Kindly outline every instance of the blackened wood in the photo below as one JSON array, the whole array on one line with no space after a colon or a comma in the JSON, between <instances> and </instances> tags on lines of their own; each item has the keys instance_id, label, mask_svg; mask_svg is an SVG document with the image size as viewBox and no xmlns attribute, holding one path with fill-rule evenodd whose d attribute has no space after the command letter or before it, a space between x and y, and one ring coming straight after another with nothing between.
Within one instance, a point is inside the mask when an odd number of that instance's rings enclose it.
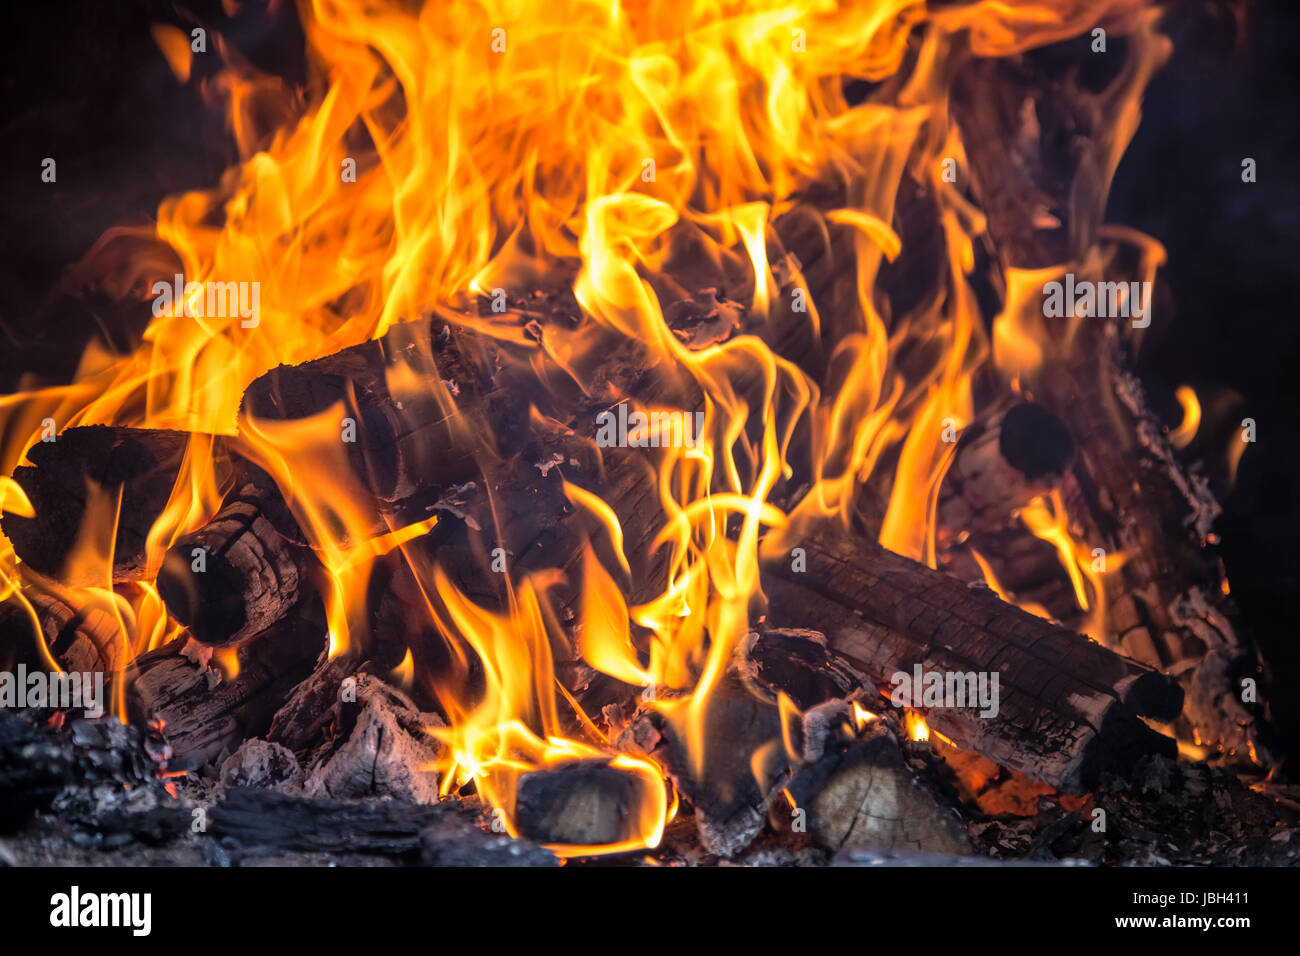
<instances>
[{"instance_id":1,"label":"blackened wood","mask_svg":"<svg viewBox=\"0 0 1300 956\"><path fill-rule=\"evenodd\" d=\"M126 642L119 621L99 599L62 585L25 567L19 572L24 583L23 594L40 624L40 636L49 652L66 671L112 673L126 654ZM31 618L16 600L6 605L6 618L17 640L29 641L38 639L32 632Z\"/></svg>"},{"instance_id":2,"label":"blackened wood","mask_svg":"<svg viewBox=\"0 0 1300 956\"><path fill-rule=\"evenodd\" d=\"M185 653L188 639L183 637L136 659L125 672L127 708L133 721L143 724L162 721L162 730L173 749L178 766L191 769L237 749L246 738L263 735L287 694L310 673L313 663L325 646L324 630L318 622L299 617L287 621L261 639L238 649L239 674L225 680L216 669L197 662Z\"/></svg>"},{"instance_id":3,"label":"blackened wood","mask_svg":"<svg viewBox=\"0 0 1300 956\"><path fill-rule=\"evenodd\" d=\"M1074 444L1063 422L1037 403L1021 402L993 415L963 433L952 464L944 478L938 506L938 518L942 531L951 535L996 530L1014 521L1014 512L1059 485L1074 458Z\"/></svg>"},{"instance_id":4,"label":"blackened wood","mask_svg":"<svg viewBox=\"0 0 1300 956\"><path fill-rule=\"evenodd\" d=\"M341 687L346 679L355 675L360 662L354 656L344 655L329 658L322 655L310 675L296 685L273 716L267 738L294 751L302 751L315 742L331 719L336 718L341 700Z\"/></svg>"},{"instance_id":5,"label":"blackened wood","mask_svg":"<svg viewBox=\"0 0 1300 956\"><path fill-rule=\"evenodd\" d=\"M112 579L119 582L144 578L150 573L146 545L148 534L170 499L190 443L214 442L215 479L219 487L229 476L229 459L220 439L178 431L137 429L117 426L94 425L67 429L53 441L36 443L26 454L31 464L16 468L13 476L32 502L35 518L6 513L0 524L24 562L42 574L61 579L65 562L81 530L88 496L88 482L102 491L111 503L121 496L113 547ZM100 584L99 580L67 580L74 584Z\"/></svg>"},{"instance_id":6,"label":"blackened wood","mask_svg":"<svg viewBox=\"0 0 1300 956\"><path fill-rule=\"evenodd\" d=\"M239 478L212 519L192 533L182 536L166 553L157 580L158 591L173 618L185 625L198 641L221 646L239 644L268 629L291 612L304 595L315 592L308 578L319 571L319 564L270 477L252 464L241 463Z\"/></svg>"},{"instance_id":7,"label":"blackened wood","mask_svg":"<svg viewBox=\"0 0 1300 956\"><path fill-rule=\"evenodd\" d=\"M159 748L147 746L140 730L122 725L114 716L98 721L77 720L60 727L38 724L26 716L0 708L0 833L18 827L32 811L46 808L64 787L75 784L144 787L155 781L166 763L159 759Z\"/></svg>"},{"instance_id":8,"label":"blackened wood","mask_svg":"<svg viewBox=\"0 0 1300 956\"><path fill-rule=\"evenodd\" d=\"M727 858L746 848L763 828L771 800L789 778L789 768L781 743L781 719L777 707L753 694L734 673L727 674L712 691L705 705L702 771L695 766L682 728L676 727L658 711L644 706L617 740L621 749L648 756L665 769L676 789L693 807L702 844L711 852Z\"/></svg>"},{"instance_id":9,"label":"blackened wood","mask_svg":"<svg viewBox=\"0 0 1300 956\"><path fill-rule=\"evenodd\" d=\"M477 472L476 458L490 447L488 430L480 423L496 386L489 375L494 362L483 339L438 322L419 321L395 326L386 336L301 365L278 367L255 380L245 392L240 412L242 421L292 421L317 416L337 406L340 448L345 452L354 477L373 498L376 530L383 528L382 515L417 520L428 517L427 509L446 485L472 478Z\"/></svg>"},{"instance_id":10,"label":"blackened wood","mask_svg":"<svg viewBox=\"0 0 1300 956\"><path fill-rule=\"evenodd\" d=\"M1179 678L1187 692L1186 720L1201 739L1247 759L1269 760L1263 716L1241 704L1236 678L1257 668L1257 653L1233 628L1211 529L1221 509L1203 476L1176 456L1163 425L1150 411L1128 355L1128 332L1113 320L1085 319L1075 334L1067 336L1064 324L1048 334L1072 344L1063 356L1048 349L1043 370L1021 383L1066 423L1080 450L1062 488L1068 510L1089 545L1124 555L1124 564L1107 582L1111 639L1116 646L1150 653ZM1110 142L1161 56L1159 36L1141 26L1129 38L1113 79L1101 93L1082 88L1076 78L1088 71L1063 69L1053 75L1033 56L974 59L962 69L953 88L953 116L961 130L973 174L972 189L986 214L993 258L1006 270L1082 262L1096 245L1115 155ZM1154 293L1147 299L1152 321L1162 322ZM1061 223L1057 228L1042 228L1043 209ZM1089 57L1081 43L1074 55Z\"/></svg>"},{"instance_id":11,"label":"blackened wood","mask_svg":"<svg viewBox=\"0 0 1300 956\"><path fill-rule=\"evenodd\" d=\"M879 685L888 685L894 672L910 673L917 663L927 671L999 673L998 715L984 718L974 708L929 710L926 720L960 747L981 753L1000 764L1073 793L1086 790L1096 782L1108 756L1133 759L1146 749L1172 754L1174 743L1146 729L1139 714L1167 721L1178 715L1183 693L1171 679L1062 628L1006 604L985 588L971 588L946 575L892 553L871 541L823 531L814 533L798 542L806 551L807 571L794 573L785 562L772 564L764 578L772 623L811 626L826 634L832 648Z\"/></svg>"},{"instance_id":12,"label":"blackened wood","mask_svg":"<svg viewBox=\"0 0 1300 956\"><path fill-rule=\"evenodd\" d=\"M529 842L483 831L473 825L478 812L453 804L423 806L387 801L375 804L306 799L269 791L238 788L229 790L210 813L209 833L249 856L267 855L286 850L390 856L412 863L423 862L428 865L557 866L556 857Z\"/></svg>"}]
</instances>

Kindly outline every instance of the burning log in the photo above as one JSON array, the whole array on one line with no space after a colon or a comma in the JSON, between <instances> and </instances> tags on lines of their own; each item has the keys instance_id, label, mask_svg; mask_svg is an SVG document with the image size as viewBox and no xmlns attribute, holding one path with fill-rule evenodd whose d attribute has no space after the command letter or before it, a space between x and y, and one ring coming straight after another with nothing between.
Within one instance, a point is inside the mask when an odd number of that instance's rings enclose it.
<instances>
[{"instance_id":1,"label":"burning log","mask_svg":"<svg viewBox=\"0 0 1300 956\"><path fill-rule=\"evenodd\" d=\"M639 778L606 762L587 760L567 763L521 775L516 785L514 823L522 836L540 843L598 847L630 843L639 835L637 826L642 817L645 791Z\"/></svg>"},{"instance_id":2,"label":"burning log","mask_svg":"<svg viewBox=\"0 0 1300 956\"><path fill-rule=\"evenodd\" d=\"M27 452L31 465L17 467L13 477L27 495L36 513L31 518L7 512L0 523L22 561L42 574L76 584L101 584L99 569L89 569L96 577L89 580L65 578L65 573L80 574L82 569L64 567L82 533L91 496L101 496L117 519L112 538L112 580L118 582L142 579L150 573L146 545L149 533L169 501L190 449L196 443L212 443L214 478L219 485L229 478L229 460L219 439L182 432L96 425L66 429L55 441L37 443ZM109 527L103 528L104 541L92 543L107 552Z\"/></svg>"},{"instance_id":3,"label":"burning log","mask_svg":"<svg viewBox=\"0 0 1300 956\"><path fill-rule=\"evenodd\" d=\"M927 790L919 787L904 761L897 741L881 721L873 721L866 738L841 751L830 752L800 772L790 784L788 791L796 813L803 811L806 830L821 846L834 852L847 847L970 855L973 850L954 813L941 807Z\"/></svg>"},{"instance_id":4,"label":"burning log","mask_svg":"<svg viewBox=\"0 0 1300 956\"><path fill-rule=\"evenodd\" d=\"M711 693L705 705L703 770L698 769L687 749L683 728L656 709L643 707L634 716L618 740L620 748L652 757L669 775L677 789L693 806L701 842L711 852L729 858L747 847L765 825L769 807L790 778L793 764L818 757L827 732L825 716L829 712L847 713L846 700L861 690L860 678L828 651L825 638L816 632L792 628L750 634L737 651L733 666ZM787 696L803 715L784 726L778 696ZM799 753L787 753L787 746L796 747Z\"/></svg>"},{"instance_id":5,"label":"burning log","mask_svg":"<svg viewBox=\"0 0 1300 956\"><path fill-rule=\"evenodd\" d=\"M24 567L21 575L25 585L23 593L37 619L42 637L50 653L66 671L112 673L126 650L117 617L100 602L88 602L85 596ZM3 606L7 629L17 635L31 632L31 620L19 602L15 600Z\"/></svg>"},{"instance_id":6,"label":"burning log","mask_svg":"<svg viewBox=\"0 0 1300 956\"><path fill-rule=\"evenodd\" d=\"M312 664L325 645L322 626L305 618L293 618L263 638L241 647L237 653L238 673L227 680L214 668L196 662L186 652L202 657L183 637L136 659L125 673L127 710L133 721L146 725L160 720L179 766L196 767L238 748L245 739L263 734L286 693L310 673Z\"/></svg>"},{"instance_id":7,"label":"burning log","mask_svg":"<svg viewBox=\"0 0 1300 956\"><path fill-rule=\"evenodd\" d=\"M1256 667L1254 651L1235 634L1227 611L1211 528L1221 509L1204 478L1178 461L1164 428L1147 407L1141 382L1130 370L1124 342L1128 333L1115 320L1085 319L1064 355L1046 352L1042 369L1024 381L1039 402L1063 420L1080 448L1062 489L1071 520L1083 526L1085 541L1125 560L1107 587L1110 630L1117 645L1152 657L1180 679L1187 693L1186 719L1201 739L1249 758L1269 759L1255 716L1242 705L1232 678ZM1117 158L1096 132L1116 126L1116 115L1138 96L1159 59L1160 37L1141 27L1130 37L1128 65L1100 95L1080 88L1075 78L1059 82L1028 57L971 60L953 87L952 113L962 131L973 173L972 187L987 215L992 256L1007 270L1083 262L1097 244L1105 204L1101 196ZM1059 225L1046 229L1040 210L1048 210ZM1007 168L1022 170L1029 181L1004 175ZM1063 140L1073 144L1067 156L1057 147Z\"/></svg>"},{"instance_id":8,"label":"burning log","mask_svg":"<svg viewBox=\"0 0 1300 956\"><path fill-rule=\"evenodd\" d=\"M780 745L782 723L777 708L753 695L733 673L716 685L706 702L703 770L695 769L683 733L656 710L641 708L618 740L620 749L650 757L667 772L677 791L693 805L701 842L710 852L729 858L747 847L765 825L768 805L790 776Z\"/></svg>"},{"instance_id":9,"label":"burning log","mask_svg":"<svg viewBox=\"0 0 1300 956\"><path fill-rule=\"evenodd\" d=\"M1074 443L1061 420L1036 403L1021 402L963 433L953 463L945 476L939 504L939 523L944 530L976 532L997 530L1009 522L1013 512L1059 485L1074 458Z\"/></svg>"},{"instance_id":10,"label":"burning log","mask_svg":"<svg viewBox=\"0 0 1300 956\"><path fill-rule=\"evenodd\" d=\"M1145 752L1176 754L1175 742L1149 730L1138 715L1169 721L1179 713L1183 694L1176 684L1155 670L1122 657L1060 627L1007 605L986 588L969 588L953 578L895 554L870 541L820 532L800 541L808 562L806 572L795 572L783 564L773 564L764 580L774 624L799 622L826 633L832 649L881 686L896 672L910 674L917 665L927 672L1000 674L997 713L983 718L973 708L928 710L927 721L961 747L979 752L999 764L1071 792L1084 792L1096 783L1104 765L1125 766Z\"/></svg>"},{"instance_id":11,"label":"burning log","mask_svg":"<svg viewBox=\"0 0 1300 956\"><path fill-rule=\"evenodd\" d=\"M312 551L301 542L301 533L270 476L248 463L241 464L242 475L214 517L200 529L181 537L165 556L157 580L158 590L172 617L189 628L191 635L203 643L223 646L243 643L285 618L306 594L314 593L307 580L319 567Z\"/></svg>"},{"instance_id":12,"label":"burning log","mask_svg":"<svg viewBox=\"0 0 1300 956\"><path fill-rule=\"evenodd\" d=\"M354 477L373 498L376 531L383 527L379 515L422 520L445 486L477 476L476 454L483 448L484 436L472 422L487 409L494 385L481 371L494 365L490 357L473 356L488 347L469 332L453 332L449 326L423 321L397 325L385 336L302 365L278 367L253 382L245 392L240 417L246 423L301 421L339 407L340 439Z\"/></svg>"},{"instance_id":13,"label":"burning log","mask_svg":"<svg viewBox=\"0 0 1300 956\"><path fill-rule=\"evenodd\" d=\"M332 658L322 658L309 676L298 684L272 718L267 738L296 752L306 750L319 736L329 721L337 716L343 681L354 675L360 662L351 655L342 655Z\"/></svg>"},{"instance_id":14,"label":"burning log","mask_svg":"<svg viewBox=\"0 0 1300 956\"><path fill-rule=\"evenodd\" d=\"M368 674L362 674L357 682L355 699L361 710L345 741L317 764L306 779L305 792L312 797L354 798L365 796L388 796L414 803L438 803L438 777L432 766L442 753L442 746L429 732L429 728L443 725L437 714L419 712L405 695Z\"/></svg>"}]
</instances>

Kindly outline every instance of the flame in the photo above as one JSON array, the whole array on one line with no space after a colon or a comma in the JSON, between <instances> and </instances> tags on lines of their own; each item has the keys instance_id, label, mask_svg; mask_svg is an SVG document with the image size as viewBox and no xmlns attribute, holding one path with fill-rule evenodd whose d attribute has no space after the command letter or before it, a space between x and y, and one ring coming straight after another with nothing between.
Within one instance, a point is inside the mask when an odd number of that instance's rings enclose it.
<instances>
[{"instance_id":1,"label":"flame","mask_svg":"<svg viewBox=\"0 0 1300 956\"><path fill-rule=\"evenodd\" d=\"M1125 560L1122 553L1094 556L1094 551L1075 539L1069 527L1068 515L1060 490L1053 490L1046 501L1039 496L1021 510L1021 518L1034 535L1053 545L1072 585L1078 609L1088 613L1080 631L1095 641L1103 642L1107 633L1106 616L1106 596L1103 577L1121 568ZM1050 617L1042 608L1025 608L1042 617Z\"/></svg>"},{"instance_id":2,"label":"flame","mask_svg":"<svg viewBox=\"0 0 1300 956\"><path fill-rule=\"evenodd\" d=\"M904 716L904 731L908 739L915 742L924 742L929 741L931 732L924 718L917 712L906 710Z\"/></svg>"},{"instance_id":3,"label":"flame","mask_svg":"<svg viewBox=\"0 0 1300 956\"><path fill-rule=\"evenodd\" d=\"M1072 266L1007 271L1004 306L988 334L971 283L985 215L944 172L948 158L969 178L965 144L947 106L951 69L961 56L1000 57L1081 35L1098 21L1142 39L1103 149L1112 171L1137 121L1137 100L1160 50L1144 0L983 0L961 4L787 0L559 0L550 4L300 0L312 76L300 91L254 70L217 37L226 65L204 91L224 105L240 158L215 187L166 198L153 227L111 229L81 264L120 299L154 300L153 318L137 347L123 355L92 343L70 384L46 387L32 377L21 394L0 398L0 474L11 475L50 419L60 428L107 422L224 436L275 479L321 563L330 655L355 652L366 638L366 589L376 560L401 560L416 578L422 604L409 612L447 647L450 665L428 681L445 714L442 793L474 790L516 833L515 794L523 774L592 760L629 776L639 800L625 839L606 847L559 847L568 854L655 847L677 804L653 762L619 753L557 678L553 648L567 641L554 604L560 583L577 586L576 647L588 665L619 682L673 691L650 704L681 731L696 767L707 761L706 704L763 605L759 563L786 553L815 521L848 521L864 482L883 489L882 544L935 566L935 502L961 430L978 417L973 382L987 371L1017 392L1072 343L1078 323L1047 329L1035 292ZM704 416L699 442L658 447L648 456L656 481L651 548L666 571L649 595L626 551L626 516L570 474L562 486L574 508L596 517L599 531L583 544L579 582L557 569L504 579L502 607L480 606L410 547L437 519L398 525L381 518L339 443L340 406L287 424L238 415L244 387L267 370L332 354L432 312L513 346L525 341L513 318L476 315L478 298L529 293L552 275L568 275L585 323L577 330L550 329L525 360L543 390L566 378L585 395L608 343L628 344L699 398L686 412ZM178 634L149 578L127 589L109 579L116 504L96 495L68 570L79 598L113 608L129 658ZM695 242L698 263L744 310L743 334L693 348L672 332L656 289L680 242ZM878 283L883 270L912 253L897 215L901 190L919 186L933 202L933 231L943 239L936 273L918 304L895 315ZM147 545L150 564L219 507L211 440L196 438ZM1105 626L1102 582L1071 537L1061 499L1025 508L1025 523L1056 547L1095 636ZM835 274L811 301L813 265L775 256L778 220L805 214ZM777 352L766 337L790 311L794 292L807 293L806 330L824 354L825 375ZM451 390L398 364L389 370L389 391L403 402L429 396L449 419L458 408ZM23 603L39 636L27 578L9 543L0 539L0 595ZM1093 269L1121 243L1139 247L1147 277L1164 257L1158 243L1114 228L1078 271ZM183 32L159 25L153 36L178 79L188 81L191 61ZM256 283L256 315L214 306L213 284ZM815 181L842 185L843 198L816 212L804 192ZM32 506L10 478L0 478L0 508L24 515ZM414 686L425 672L409 651L393 679ZM880 84L862 103L845 99L847 77ZM927 740L925 721L909 712L909 737ZM788 489L799 454L807 487ZM157 298L179 274L184 282L168 303ZM592 396L593 400L635 404L636 395Z\"/></svg>"},{"instance_id":4,"label":"flame","mask_svg":"<svg viewBox=\"0 0 1300 956\"><path fill-rule=\"evenodd\" d=\"M878 715L861 707L859 703L854 701L852 705L854 723L856 730L860 731L869 723L880 718Z\"/></svg>"},{"instance_id":5,"label":"flame","mask_svg":"<svg viewBox=\"0 0 1300 956\"><path fill-rule=\"evenodd\" d=\"M1175 395L1183 409L1183 419L1179 426L1169 434L1170 440L1175 448L1184 448L1192 442L1196 435L1199 427L1202 415L1201 405L1195 392L1191 387L1183 385L1176 389Z\"/></svg>"}]
</instances>

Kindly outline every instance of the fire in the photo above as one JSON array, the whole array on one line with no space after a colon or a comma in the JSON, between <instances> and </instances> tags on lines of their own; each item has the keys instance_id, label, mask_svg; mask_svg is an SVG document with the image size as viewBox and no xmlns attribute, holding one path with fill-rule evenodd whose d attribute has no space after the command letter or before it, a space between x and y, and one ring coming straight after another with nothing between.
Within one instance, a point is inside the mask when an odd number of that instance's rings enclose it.
<instances>
[{"instance_id":1,"label":"fire","mask_svg":"<svg viewBox=\"0 0 1300 956\"><path fill-rule=\"evenodd\" d=\"M1184 448L1195 438L1201 421L1202 411L1199 400L1194 390L1189 386L1181 386L1175 390L1176 397L1183 409L1183 419L1179 426L1170 433L1170 442L1177 448Z\"/></svg>"},{"instance_id":2,"label":"fire","mask_svg":"<svg viewBox=\"0 0 1300 956\"><path fill-rule=\"evenodd\" d=\"M929 742L931 732L926 721L919 713L908 710L904 716L904 729L908 739L915 742Z\"/></svg>"},{"instance_id":3,"label":"fire","mask_svg":"<svg viewBox=\"0 0 1300 956\"><path fill-rule=\"evenodd\" d=\"M1114 29L1152 30L1141 0L1035 0L928 5L918 0L830 3L799 0L438 4L304 0L299 4L314 73L300 99L234 56L208 93L223 99L241 159L214 188L167 198L152 229L113 229L87 256L117 296L140 299L178 273L191 283L257 283L257 321L180 301L159 309L135 351L120 356L92 344L73 382L4 398L0 473L11 474L50 418L61 428L108 422L226 436L276 479L323 566L331 655L351 652L365 628L366 586L376 559L400 555L416 573L425 605L410 610L449 647L452 673L433 688L449 726L430 730L446 745L442 792L473 789L516 832L512 810L519 777L530 771L595 760L631 777L641 798L626 839L608 847L559 847L568 854L654 847L676 806L657 765L617 751L555 677L553 592L562 572L510 579L504 611L476 605L439 567L423 568L406 551L437 519L379 527L338 441L339 408L288 425L239 415L244 387L275 365L301 363L368 340L431 311L503 341L522 342L518 324L476 312L477 300L529 290L564 266L584 315L610 338L631 342L701 397L702 442L655 449L659 515L653 548L667 557L666 585L636 604L620 515L566 472L564 493L604 529L583 551L577 644L594 669L634 686L674 690L653 704L683 730L696 764L705 761L704 706L762 607L759 561L786 552L813 520L848 520L856 488L875 475L889 488L881 543L935 566L935 502L954 447L950 438L976 419L975 376L990 369L1017 390L1035 375L1053 338L1033 311L1033 289L1063 269L1008 274L1004 310L987 334L970 280L984 221L965 188L945 177L947 158L969 179L961 133L947 111L949 65L963 45L979 56L1001 56L1082 34L1103 16ZM672 333L654 286L681 241L695 242L706 271L740 266L750 333L693 349ZM89 509L83 544L70 562L85 595L114 608L130 658L179 634L149 579L125 596L105 576L116 513L110 500ZM803 203L802 189L822 177L845 187L843 204L818 214L814 225L854 282L835 315L819 313L800 263L772 258L774 223ZM943 249L933 287L909 315L889 315L876 283L883 268L910 253L892 221L905 182L929 193ZM210 438L195 438L175 490L148 540L151 563L219 507ZM1101 582L1070 536L1064 504L1057 497L1024 510L1025 523L1057 548L1095 637L1105 616ZM800 317L816 342L832 322L837 334L822 380L762 338L798 291L809 301ZM549 329L531 364L584 390L600 356L596 339ZM789 510L772 500L805 443L814 479ZM27 581L8 541L0 541L0 594L22 601ZM189 57L173 27L154 34L178 79L189 78ZM32 509L12 479L0 478L0 507L19 515ZM861 104L845 99L844 78L887 84ZM390 391L409 398L430 387L393 368ZM408 652L394 679L411 683L418 668ZM451 417L456 396L436 384L436 403ZM925 720L908 713L908 736L927 740Z\"/></svg>"}]
</instances>

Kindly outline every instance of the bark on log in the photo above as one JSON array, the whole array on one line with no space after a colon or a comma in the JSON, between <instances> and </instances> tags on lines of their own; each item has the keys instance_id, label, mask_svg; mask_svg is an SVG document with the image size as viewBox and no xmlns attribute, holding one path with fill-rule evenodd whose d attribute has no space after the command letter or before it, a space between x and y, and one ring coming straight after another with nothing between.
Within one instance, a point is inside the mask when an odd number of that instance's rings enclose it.
<instances>
[{"instance_id":1,"label":"bark on log","mask_svg":"<svg viewBox=\"0 0 1300 956\"><path fill-rule=\"evenodd\" d=\"M244 462L241 475L214 517L203 527L178 539L165 555L157 580L158 590L172 617L189 628L190 633L201 642L220 646L235 645L251 639L288 615L305 595L316 592L307 579L320 569L313 552L301 542L302 535L273 482L262 470Z\"/></svg>"},{"instance_id":2,"label":"bark on log","mask_svg":"<svg viewBox=\"0 0 1300 956\"><path fill-rule=\"evenodd\" d=\"M146 724L159 720L180 768L194 768L236 750L245 739L263 735L285 695L309 674L313 663L325 645L323 629L318 623L300 617L286 622L263 639L241 647L238 653L239 674L225 680L216 669L196 663L183 652L189 639L183 637L136 659L124 673L128 713L135 723Z\"/></svg>"},{"instance_id":3,"label":"bark on log","mask_svg":"<svg viewBox=\"0 0 1300 956\"><path fill-rule=\"evenodd\" d=\"M1243 707L1233 680L1257 665L1257 652L1235 634L1221 589L1222 570L1209 534L1220 509L1204 478L1178 460L1161 423L1148 411L1140 382L1130 371L1125 341L1130 335L1113 320L1085 319L1076 336L1052 336L1071 345L1065 355L1049 354L1040 374L1022 383L1066 424L1080 450L1062 488L1070 517L1082 526L1087 543L1125 556L1125 564L1106 585L1113 645L1153 652L1164 668L1178 675L1187 693L1186 720L1203 740L1247 758L1270 759L1260 716ZM972 189L986 214L992 255L1002 270L1079 264L1097 247L1106 190L1118 155L1115 130L1126 127L1122 115L1161 59L1158 36L1146 25L1128 37L1127 56L1110 82L1096 91L1081 88L1076 77L1087 71L1066 69L1032 54L998 60L972 58L953 85L952 111L963 136L972 170ZM1044 210L1060 224L1044 229Z\"/></svg>"},{"instance_id":4,"label":"bark on log","mask_svg":"<svg viewBox=\"0 0 1300 956\"><path fill-rule=\"evenodd\" d=\"M1173 720L1182 704L1182 690L1157 671L1117 655L1083 637L1006 604L985 588L973 588L864 540L819 531L800 541L807 555L807 571L794 573L785 563L771 565L763 578L773 623L811 626L826 634L833 649L879 685L888 685L892 674L920 665L926 672L1000 672L998 715L985 719L974 709L923 709L930 724L963 749L975 750L1000 764L1070 792L1084 792L1095 784L1104 766L1125 767L1144 752L1176 753L1174 742L1149 730L1138 717Z\"/></svg>"},{"instance_id":5,"label":"bark on log","mask_svg":"<svg viewBox=\"0 0 1300 956\"><path fill-rule=\"evenodd\" d=\"M65 563L81 531L91 487L101 490L111 504L120 496L113 550L112 579L116 582L144 579L150 572L146 550L147 536L168 502L190 445L214 441L213 458L218 486L228 480L230 464L221 439L175 431L96 425L67 429L52 442L37 442L26 455L32 464L16 468L13 477L30 499L36 517L6 513L0 523L20 558L38 572L71 584L101 584L97 568L92 579L65 575Z\"/></svg>"}]
</instances>

